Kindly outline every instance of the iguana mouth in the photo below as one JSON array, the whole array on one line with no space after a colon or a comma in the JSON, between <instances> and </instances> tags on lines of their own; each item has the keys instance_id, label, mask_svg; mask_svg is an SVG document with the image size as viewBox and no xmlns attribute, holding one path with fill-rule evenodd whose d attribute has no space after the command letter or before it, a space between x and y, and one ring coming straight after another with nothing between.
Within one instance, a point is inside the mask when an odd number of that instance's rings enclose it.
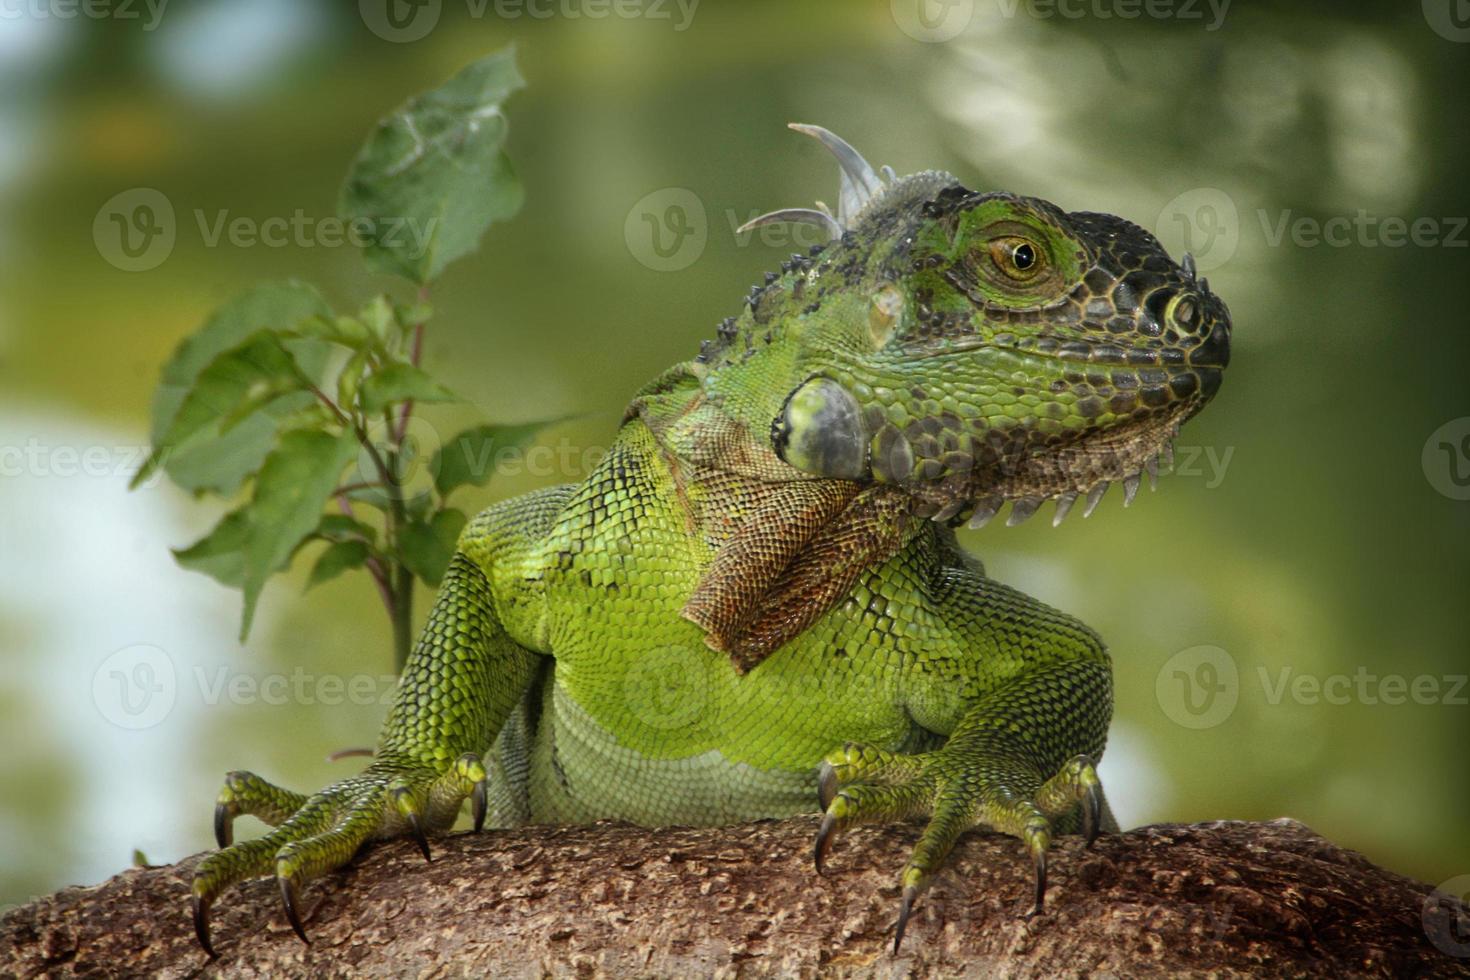
<instances>
[{"instance_id":1,"label":"iguana mouth","mask_svg":"<svg viewBox=\"0 0 1470 980\"><path fill-rule=\"evenodd\" d=\"M1202 398L1180 403L1170 411L1137 425L1091 433L1073 445L1055 451L1039 451L997 467L999 477L979 492L944 505L930 515L936 521L957 523L967 518L967 527L979 528L994 520L1008 501L1011 507L1006 526L1015 526L1030 518L1047 500L1055 503L1052 526L1060 525L1080 498L1084 518L1091 515L1113 483L1122 484L1124 507L1132 504L1146 475L1151 489L1156 489L1158 473L1173 466L1173 441L1184 421L1198 411L1207 399Z\"/></svg>"},{"instance_id":2,"label":"iguana mouth","mask_svg":"<svg viewBox=\"0 0 1470 980\"><path fill-rule=\"evenodd\" d=\"M1191 338L1193 347L1171 346L1160 343L1145 347L1109 340L1047 334L1019 335L1002 332L985 337L955 337L909 343L904 346L904 354L915 359L937 357L981 350L1007 351L1017 354L1105 367L1166 367L1189 366L1223 371L1229 360L1229 332L1227 326L1216 326L1200 337ZM1101 326L1085 325L1101 333Z\"/></svg>"}]
</instances>

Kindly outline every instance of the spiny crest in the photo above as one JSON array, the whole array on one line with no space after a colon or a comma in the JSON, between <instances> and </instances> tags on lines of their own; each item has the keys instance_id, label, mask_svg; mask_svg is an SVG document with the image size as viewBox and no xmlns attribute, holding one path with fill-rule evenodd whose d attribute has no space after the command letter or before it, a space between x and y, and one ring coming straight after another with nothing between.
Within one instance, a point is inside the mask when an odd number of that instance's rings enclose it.
<instances>
[{"instance_id":1,"label":"spiny crest","mask_svg":"<svg viewBox=\"0 0 1470 980\"><path fill-rule=\"evenodd\" d=\"M931 171L900 178L887 164L875 170L855 148L840 137L821 126L799 123L788 123L790 129L815 138L834 155L839 166L839 189L836 215L823 201L816 201L816 208L785 208L763 214L738 227L737 234L745 234L763 226L789 223L813 225L825 235L825 241L811 246L806 253L794 253L780 264L780 273L766 272L763 283L753 285L745 301L753 311L765 292L781 275L808 270L831 243L852 243L852 230L890 198L909 196L905 192L917 190L927 193L954 182L952 175ZM734 342L738 336L737 317L725 318L718 326L716 340L702 342L699 360L708 360Z\"/></svg>"},{"instance_id":2,"label":"spiny crest","mask_svg":"<svg viewBox=\"0 0 1470 980\"><path fill-rule=\"evenodd\" d=\"M885 165L878 172L848 143L825 128L811 124L789 123L789 128L817 139L835 156L840 169L840 180L837 215L833 215L826 204L819 201L816 208L788 208L766 213L747 222L737 230L741 234L765 225L781 223L809 223L826 232L829 241L839 239L844 232L853 228L859 216L874 200L882 197L886 190L896 179L894 171Z\"/></svg>"}]
</instances>

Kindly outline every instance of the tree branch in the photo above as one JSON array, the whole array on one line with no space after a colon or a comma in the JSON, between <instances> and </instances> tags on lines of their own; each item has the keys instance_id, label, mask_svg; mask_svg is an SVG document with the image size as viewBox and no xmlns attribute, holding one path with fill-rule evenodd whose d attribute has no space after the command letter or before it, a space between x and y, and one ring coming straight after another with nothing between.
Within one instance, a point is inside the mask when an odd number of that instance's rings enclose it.
<instances>
[{"instance_id":1,"label":"tree branch","mask_svg":"<svg viewBox=\"0 0 1470 980\"><path fill-rule=\"evenodd\" d=\"M1422 884L1379 868L1291 821L1154 826L1100 838L1091 852L1076 838L1060 838L1053 850L1047 914L1028 919L1031 866L1017 840L978 832L962 839L947 870L917 906L900 955L889 952L899 893L895 883L918 832L908 825L857 828L837 839L825 878L811 870L814 817L722 828L649 830L607 823L586 827L532 827L440 838L431 865L405 840L374 846L350 867L309 886L302 897L311 947L302 946L286 925L274 882L261 879L230 889L214 906L214 940L222 958L209 964L194 939L186 905L196 856L171 867L129 870L95 887L72 888L11 911L0 923L0 976L163 975L388 975L891 976L908 975L1049 977L1064 976L1468 976L1470 955L1470 917Z\"/></svg>"}]
</instances>

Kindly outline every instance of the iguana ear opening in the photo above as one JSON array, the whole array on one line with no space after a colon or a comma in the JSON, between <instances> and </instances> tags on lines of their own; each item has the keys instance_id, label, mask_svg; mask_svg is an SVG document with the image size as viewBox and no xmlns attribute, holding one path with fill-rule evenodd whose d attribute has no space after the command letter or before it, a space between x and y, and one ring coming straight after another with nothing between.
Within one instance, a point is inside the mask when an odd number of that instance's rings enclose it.
<instances>
[{"instance_id":1,"label":"iguana ear opening","mask_svg":"<svg viewBox=\"0 0 1470 980\"><path fill-rule=\"evenodd\" d=\"M834 380L814 376L792 391L772 423L771 438L773 449L783 461L804 472L833 479L857 480L868 476L868 450L869 438L863 425L861 408L852 394Z\"/></svg>"}]
</instances>

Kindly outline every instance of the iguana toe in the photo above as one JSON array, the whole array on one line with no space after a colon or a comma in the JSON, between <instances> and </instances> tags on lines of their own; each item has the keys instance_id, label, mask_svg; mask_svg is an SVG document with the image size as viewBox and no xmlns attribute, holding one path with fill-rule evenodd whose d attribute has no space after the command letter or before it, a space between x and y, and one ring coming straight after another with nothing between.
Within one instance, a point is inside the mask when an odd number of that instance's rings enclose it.
<instances>
[{"instance_id":1,"label":"iguana toe","mask_svg":"<svg viewBox=\"0 0 1470 980\"><path fill-rule=\"evenodd\" d=\"M304 795L281 788L250 772L235 771L227 774L216 804L214 816L214 830L217 843L220 848L228 847L233 841L233 820L242 814L255 816L271 826L278 826L301 808L308 798Z\"/></svg>"},{"instance_id":2,"label":"iguana toe","mask_svg":"<svg viewBox=\"0 0 1470 980\"><path fill-rule=\"evenodd\" d=\"M1070 760L1045 782L1026 772L1026 766L1003 754L954 743L934 752L907 755L851 744L826 757L818 785L826 808L813 852L819 873L837 831L859 823L893 820L926 812L930 818L900 876L902 896L893 949L897 953L915 904L938 872L961 834L974 827L986 826L1021 839L1027 846L1036 873L1032 916L1043 912L1047 873L1047 853L1057 828L1070 830L1080 822L1090 844L1102 822L1101 787L1091 760L1083 755Z\"/></svg>"},{"instance_id":3,"label":"iguana toe","mask_svg":"<svg viewBox=\"0 0 1470 980\"><path fill-rule=\"evenodd\" d=\"M427 860L431 856L428 837L451 827L467 797L475 801L477 829L483 822L486 772L480 758L468 753L440 771L425 764L380 758L361 774L342 781L310 797L280 789L249 773L230 773L215 810L215 833L223 848L199 863L192 885L192 908L196 934L203 949L213 958L216 954L210 935L210 909L217 896L232 883L275 872L287 920L303 942L308 942L300 907L301 889L310 881L346 864L367 840L412 835ZM280 825L260 839L231 844L233 818L244 812Z\"/></svg>"}]
</instances>

